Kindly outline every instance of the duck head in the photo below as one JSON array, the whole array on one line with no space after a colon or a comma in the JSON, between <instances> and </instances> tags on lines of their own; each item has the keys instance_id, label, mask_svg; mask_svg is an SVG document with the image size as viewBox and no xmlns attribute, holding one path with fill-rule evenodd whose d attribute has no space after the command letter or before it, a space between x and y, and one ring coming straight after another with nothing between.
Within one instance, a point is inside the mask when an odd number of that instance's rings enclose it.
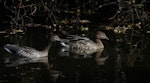
<instances>
[{"instance_id":1,"label":"duck head","mask_svg":"<svg viewBox=\"0 0 150 83\"><path fill-rule=\"evenodd\" d=\"M54 42L61 41L61 40L58 35L54 34L52 34L50 40L52 42Z\"/></svg>"},{"instance_id":2,"label":"duck head","mask_svg":"<svg viewBox=\"0 0 150 83\"><path fill-rule=\"evenodd\" d=\"M104 39L109 40L109 39L104 32L100 31L97 31L95 37L97 39Z\"/></svg>"}]
</instances>

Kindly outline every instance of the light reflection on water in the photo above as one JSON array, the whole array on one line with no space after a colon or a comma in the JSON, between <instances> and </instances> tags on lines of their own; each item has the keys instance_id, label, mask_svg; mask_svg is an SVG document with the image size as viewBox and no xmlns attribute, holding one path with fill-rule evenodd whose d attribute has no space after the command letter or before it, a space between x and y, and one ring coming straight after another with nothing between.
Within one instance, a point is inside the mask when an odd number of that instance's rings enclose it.
<instances>
[{"instance_id":1,"label":"light reflection on water","mask_svg":"<svg viewBox=\"0 0 150 83\"><path fill-rule=\"evenodd\" d=\"M139 83L148 83L148 77L150 77L150 73L149 68L150 63L147 58L149 58L148 56L143 54L143 49L138 48L134 49L127 45L123 43L118 43L111 39L111 34L109 34L110 40L111 41L106 41L104 40L105 49L100 50L97 52L90 54L86 54L84 55L71 52L69 52L58 46L54 44L50 49L49 55L48 57L33 59L24 58L20 57L14 57L14 55L10 54L5 51L4 50L2 46L0 49L1 53L0 60L0 83L13 83L11 82L18 83ZM8 42L2 42L2 44L10 43L14 43L28 46L33 47L39 50L43 49L48 42L47 34L45 33L41 33L41 31L32 34L29 33L23 36L17 35L12 36L9 38L3 38L3 39ZM138 81L135 80L138 79Z\"/></svg>"}]
</instances>

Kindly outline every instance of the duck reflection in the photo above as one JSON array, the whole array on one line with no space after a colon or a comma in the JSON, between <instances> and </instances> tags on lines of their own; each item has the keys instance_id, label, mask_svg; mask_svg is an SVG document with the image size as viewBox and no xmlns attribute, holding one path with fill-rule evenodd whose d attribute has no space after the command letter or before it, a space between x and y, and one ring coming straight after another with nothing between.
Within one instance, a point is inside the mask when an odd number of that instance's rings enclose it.
<instances>
[{"instance_id":1,"label":"duck reflection","mask_svg":"<svg viewBox=\"0 0 150 83\"><path fill-rule=\"evenodd\" d=\"M109 56L102 56L102 51L103 53L104 49L100 49L99 51L94 53L93 55L94 61L95 61L97 65L104 65L106 60L107 60Z\"/></svg>"},{"instance_id":2,"label":"duck reflection","mask_svg":"<svg viewBox=\"0 0 150 83\"><path fill-rule=\"evenodd\" d=\"M63 72L55 70L50 70L49 72L50 82L53 83L63 83L61 82L65 83L65 74L64 76Z\"/></svg>"},{"instance_id":3,"label":"duck reflection","mask_svg":"<svg viewBox=\"0 0 150 83\"><path fill-rule=\"evenodd\" d=\"M48 66L48 57L32 58L20 57L12 57L14 58L8 57L10 58L5 58L4 64L5 62L7 68L8 67L13 67L25 64L34 63L43 63Z\"/></svg>"},{"instance_id":4,"label":"duck reflection","mask_svg":"<svg viewBox=\"0 0 150 83\"><path fill-rule=\"evenodd\" d=\"M104 70L104 65L108 65L106 64L105 63L109 57L103 54L103 50L105 49L101 49L96 52L92 54L93 53L89 54L79 55L79 53L72 52L68 49L68 51L64 51L64 49L62 49L61 54L60 52L58 57L57 55L56 61L55 63L57 64L57 68L62 70L66 75L66 80L67 78L68 83L99 83L98 81L102 80L104 78L101 78L101 77L105 71ZM67 55L67 56L64 55L68 54Z\"/></svg>"},{"instance_id":5,"label":"duck reflection","mask_svg":"<svg viewBox=\"0 0 150 83\"><path fill-rule=\"evenodd\" d=\"M48 83L61 83L63 81L65 83L65 75L60 71L54 68L54 64L52 60L51 62L51 59L49 59L49 57L32 58L19 57L8 57L10 58L5 58L4 64L5 62L7 70L9 68L15 68L14 71L15 71L14 76L15 78L15 76L19 76L20 81L22 81L19 83L32 83L34 80L34 83L43 83L41 82ZM5 76L7 76L6 73Z\"/></svg>"}]
</instances>

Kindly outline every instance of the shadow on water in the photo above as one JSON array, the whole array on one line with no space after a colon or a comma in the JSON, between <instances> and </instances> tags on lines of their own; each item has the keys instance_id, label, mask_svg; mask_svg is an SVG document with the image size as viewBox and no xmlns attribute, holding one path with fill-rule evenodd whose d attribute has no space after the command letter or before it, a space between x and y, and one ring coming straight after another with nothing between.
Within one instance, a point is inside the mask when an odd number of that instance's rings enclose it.
<instances>
[{"instance_id":1,"label":"shadow on water","mask_svg":"<svg viewBox=\"0 0 150 83\"><path fill-rule=\"evenodd\" d=\"M149 51L148 46L150 43L147 44L147 47L143 48L139 45L135 46L126 42L120 42L116 41L117 37L115 39L114 34L107 32L108 35L110 39L110 41L103 41L104 45L105 45L105 49L102 49L97 52L84 52L80 50L72 51L71 52L66 49L61 47L56 44L53 44L49 51L49 53L48 57L38 58L32 59L20 57L10 54L5 51L1 45L0 50L0 83L149 83L150 71ZM25 34L8 35L10 36L8 37L0 37L4 40L0 42L3 45L9 43L13 43L28 46L35 48L39 50L43 49L47 44L48 42L48 38L47 33L44 32L47 30L37 30L39 29L32 31ZM142 42L149 42L150 40L146 40ZM92 32L91 32L87 34L92 34ZM119 38L121 39L123 37L118 37Z\"/></svg>"}]
</instances>

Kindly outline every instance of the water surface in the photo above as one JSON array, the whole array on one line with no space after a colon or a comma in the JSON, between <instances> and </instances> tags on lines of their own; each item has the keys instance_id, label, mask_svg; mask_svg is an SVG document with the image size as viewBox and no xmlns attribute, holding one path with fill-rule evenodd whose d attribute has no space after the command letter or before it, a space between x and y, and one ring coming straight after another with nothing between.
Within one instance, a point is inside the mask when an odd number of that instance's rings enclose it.
<instances>
[{"instance_id":1,"label":"water surface","mask_svg":"<svg viewBox=\"0 0 150 83\"><path fill-rule=\"evenodd\" d=\"M149 48L150 44L149 42L149 38L146 38L147 36L144 38L139 38L139 40L141 40L145 43L140 43L136 45L130 44L130 41L120 40L125 39L121 36L117 36L113 34L113 33L109 31L105 31L108 36L110 39L109 41L105 40L103 40L104 46L105 44L105 49L94 53L90 55L82 55L66 51L62 52L62 48L58 45L57 44L53 44L49 51L49 53L48 57L45 57L38 60L31 60L10 54L3 49L3 45L7 44L8 43L13 43L32 47L38 49L36 50L41 50L48 44L49 40L48 31L44 29L34 29L36 30L31 30L24 34L9 35L8 37L1 35L0 60L0 83L150 83L149 79L150 77L150 56ZM84 33L85 35L86 33L89 38L90 33L92 36L93 32L93 31ZM138 43L138 40L133 41ZM115 41L118 40L120 41Z\"/></svg>"}]
</instances>

